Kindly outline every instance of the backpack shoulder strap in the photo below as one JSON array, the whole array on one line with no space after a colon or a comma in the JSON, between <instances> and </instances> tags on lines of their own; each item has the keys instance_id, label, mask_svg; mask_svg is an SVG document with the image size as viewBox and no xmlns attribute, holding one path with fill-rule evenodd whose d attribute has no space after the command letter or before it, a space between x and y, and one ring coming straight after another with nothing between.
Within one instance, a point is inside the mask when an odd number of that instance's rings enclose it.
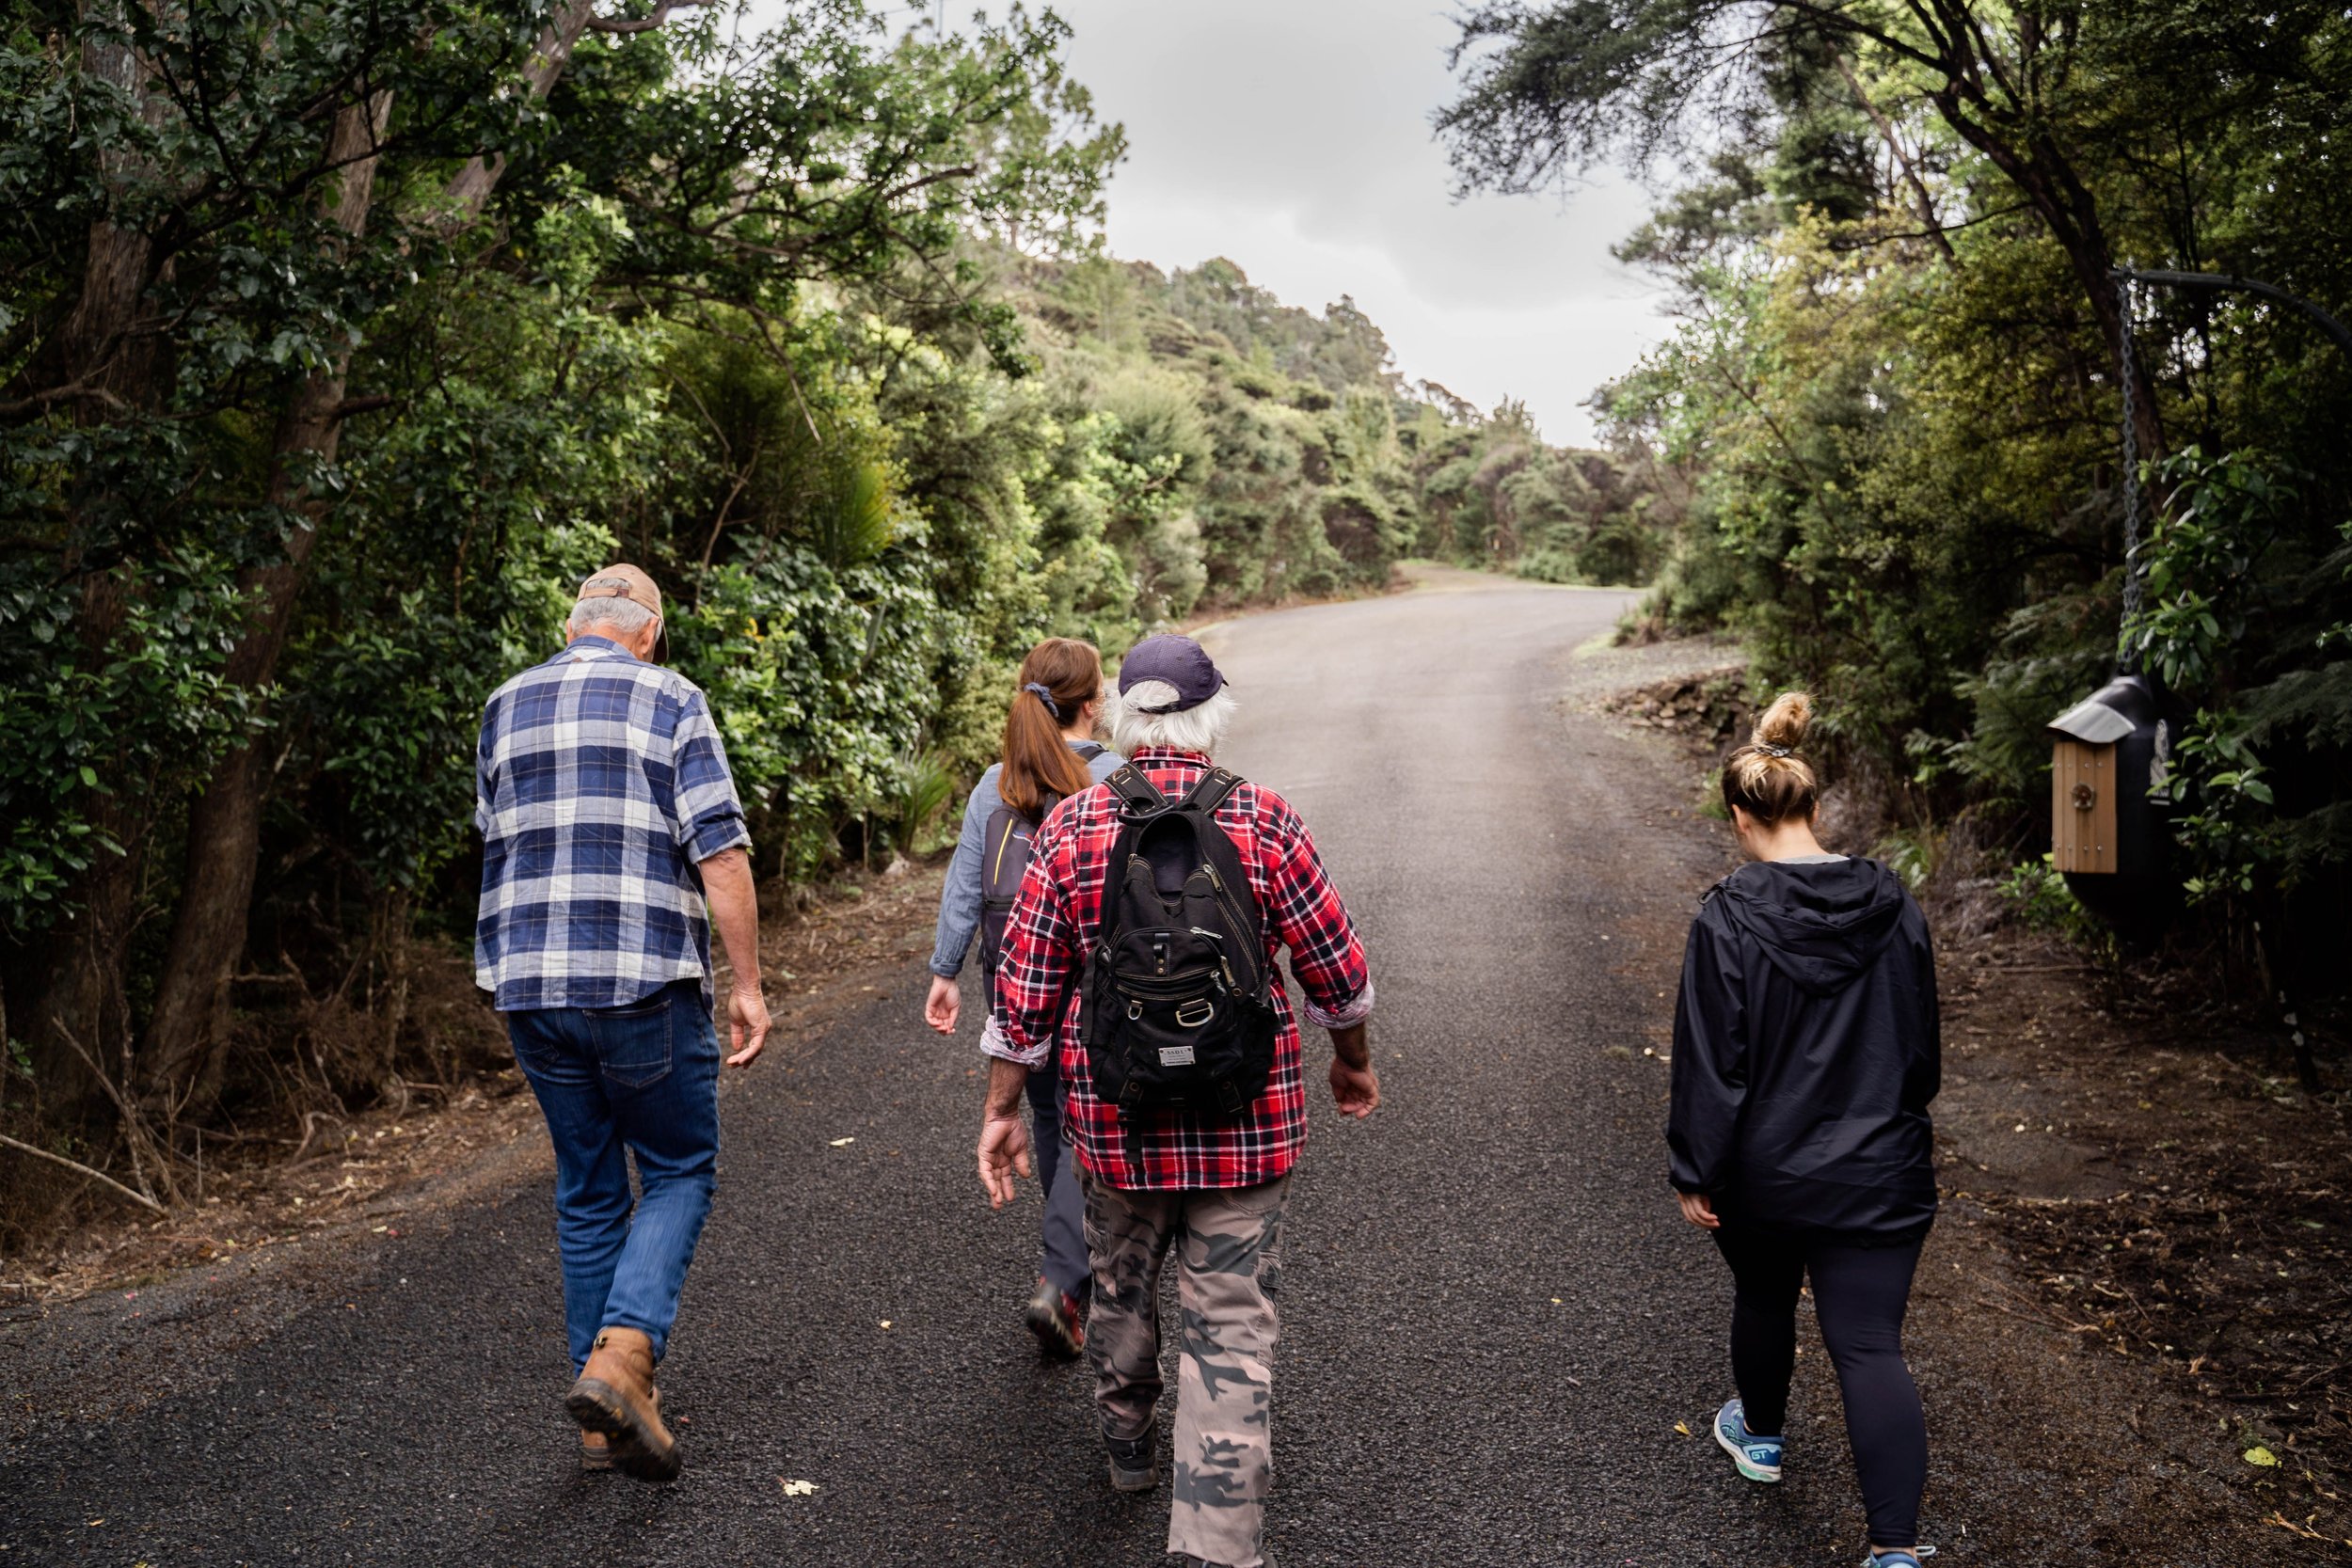
<instances>
[{"instance_id":1,"label":"backpack shoulder strap","mask_svg":"<svg viewBox=\"0 0 2352 1568\"><path fill-rule=\"evenodd\" d=\"M1240 776L1223 768L1212 767L1185 796L1181 803L1184 809L1199 811L1203 816L1212 816L1243 781Z\"/></svg>"},{"instance_id":2,"label":"backpack shoulder strap","mask_svg":"<svg viewBox=\"0 0 2352 1568\"><path fill-rule=\"evenodd\" d=\"M1134 764L1123 764L1104 780L1119 796L1133 815L1147 815L1165 809L1169 803L1164 795Z\"/></svg>"},{"instance_id":3,"label":"backpack shoulder strap","mask_svg":"<svg viewBox=\"0 0 2352 1568\"><path fill-rule=\"evenodd\" d=\"M1089 763L1105 752L1107 748L1100 743L1089 741L1073 748L1076 755L1083 761Z\"/></svg>"},{"instance_id":4,"label":"backpack shoulder strap","mask_svg":"<svg viewBox=\"0 0 2352 1568\"><path fill-rule=\"evenodd\" d=\"M984 900L998 888L1002 880L1002 870L1009 844L1016 831L1025 826L1034 831L1035 825L1009 804L1000 804L991 816L984 830L983 846L982 884Z\"/></svg>"}]
</instances>

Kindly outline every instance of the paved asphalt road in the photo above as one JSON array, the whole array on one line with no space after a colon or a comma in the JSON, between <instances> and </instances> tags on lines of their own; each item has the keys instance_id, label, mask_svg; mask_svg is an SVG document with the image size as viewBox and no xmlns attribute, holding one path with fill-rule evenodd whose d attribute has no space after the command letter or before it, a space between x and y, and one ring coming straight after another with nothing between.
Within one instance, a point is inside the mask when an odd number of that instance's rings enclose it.
<instances>
[{"instance_id":1,"label":"paved asphalt road","mask_svg":"<svg viewBox=\"0 0 2352 1568\"><path fill-rule=\"evenodd\" d=\"M1832 1400L1818 1398L1819 1443L1776 1493L1740 1484L1702 1434L1727 1380L1720 1338L1729 1291L1710 1248L1676 1218L1661 1183L1664 1069L1651 1057L1683 922L1723 852L1666 810L1690 799L1661 748L1561 714L1557 697L1570 652L1612 625L1626 594L1490 584L1251 617L1210 633L1244 715L1225 760L1287 793L1308 818L1367 938L1381 995L1372 1035L1387 1099L1370 1123L1343 1125L1320 1092L1325 1042L1309 1041L1313 1129L1295 1190L1275 1398L1278 1481L1268 1536L1282 1565L1851 1563L1860 1522ZM0 1452L0 1563L306 1564L1157 1565L1166 1497L1117 1498L1104 1487L1084 1373L1038 1363L1014 1318L1033 1260L1037 1200L991 1215L971 1169L978 1095L970 1038L949 1047L918 1027L919 967L902 984L728 1088L722 1183L663 1380L690 1452L683 1481L663 1490L574 1473L546 1180L451 1212L359 1257L289 1277L230 1326L199 1291L164 1291L138 1334L185 1334L190 1349L129 1406L97 1360L134 1330L83 1334L92 1364L61 1364L55 1338L31 1339L7 1391L18 1416Z\"/></svg>"}]
</instances>

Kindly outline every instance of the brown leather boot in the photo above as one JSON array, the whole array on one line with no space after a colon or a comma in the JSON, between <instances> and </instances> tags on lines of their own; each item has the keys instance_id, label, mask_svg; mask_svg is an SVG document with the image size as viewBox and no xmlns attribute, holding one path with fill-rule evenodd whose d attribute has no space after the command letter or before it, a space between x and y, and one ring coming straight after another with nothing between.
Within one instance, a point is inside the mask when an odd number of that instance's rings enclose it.
<instances>
[{"instance_id":1,"label":"brown leather boot","mask_svg":"<svg viewBox=\"0 0 2352 1568\"><path fill-rule=\"evenodd\" d=\"M605 1472L614 1468L609 1439L600 1432L582 1430L580 1433L580 1469L585 1473Z\"/></svg>"},{"instance_id":2,"label":"brown leather boot","mask_svg":"<svg viewBox=\"0 0 2352 1568\"><path fill-rule=\"evenodd\" d=\"M681 1467L676 1443L659 1417L659 1397L652 1385L654 1362L650 1338L639 1330L608 1326L600 1332L581 1373L566 1397L566 1409L583 1431L605 1433L613 1465L634 1479L660 1482L674 1480Z\"/></svg>"}]
</instances>

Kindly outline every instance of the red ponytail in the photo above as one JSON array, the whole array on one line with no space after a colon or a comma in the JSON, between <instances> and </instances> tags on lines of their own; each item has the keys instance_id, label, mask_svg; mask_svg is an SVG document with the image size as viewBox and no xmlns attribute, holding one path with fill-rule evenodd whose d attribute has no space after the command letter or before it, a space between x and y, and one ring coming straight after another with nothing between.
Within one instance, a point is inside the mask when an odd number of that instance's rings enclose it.
<instances>
[{"instance_id":1,"label":"red ponytail","mask_svg":"<svg viewBox=\"0 0 2352 1568\"><path fill-rule=\"evenodd\" d=\"M1099 698L1103 682L1099 651L1091 644L1078 640L1053 638L1037 644L1023 662L1005 729L999 791L1002 800L1026 816L1040 817L1048 797L1066 797L1082 791L1091 783L1088 770L1064 741L1063 727L1075 721L1083 708Z\"/></svg>"}]
</instances>

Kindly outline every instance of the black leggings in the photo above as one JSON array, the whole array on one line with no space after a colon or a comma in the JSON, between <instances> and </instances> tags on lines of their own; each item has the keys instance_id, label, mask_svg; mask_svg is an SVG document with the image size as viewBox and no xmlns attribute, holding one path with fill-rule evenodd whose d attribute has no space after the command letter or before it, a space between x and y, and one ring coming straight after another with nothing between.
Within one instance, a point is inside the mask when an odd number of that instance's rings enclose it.
<instances>
[{"instance_id":1,"label":"black leggings","mask_svg":"<svg viewBox=\"0 0 2352 1568\"><path fill-rule=\"evenodd\" d=\"M1848 1431L1874 1546L1907 1547L1917 1544L1917 1511L1926 1475L1927 1443L1921 1402L1901 1354L1900 1337L1911 1283L1925 1236L1896 1244L1862 1245L1833 1239L1740 1227L1728 1219L1713 1237L1734 1274L1736 1286L1731 1338L1733 1370L1749 1431L1764 1436L1783 1433L1795 1354L1795 1312L1804 1277L1809 1273L1821 1333L1840 1383Z\"/></svg>"}]
</instances>

